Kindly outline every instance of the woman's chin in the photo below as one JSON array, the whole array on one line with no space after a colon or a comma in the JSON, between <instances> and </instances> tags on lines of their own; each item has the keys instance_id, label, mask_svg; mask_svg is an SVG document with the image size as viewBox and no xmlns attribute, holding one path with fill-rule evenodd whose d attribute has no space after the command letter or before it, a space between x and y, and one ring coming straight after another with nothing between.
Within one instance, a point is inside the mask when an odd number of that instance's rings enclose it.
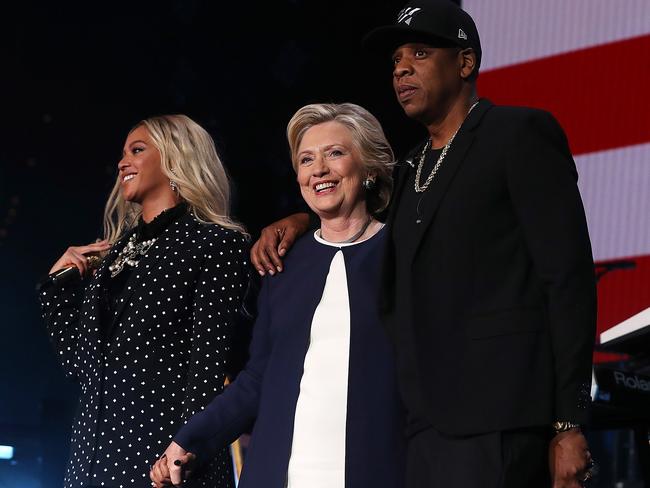
<instances>
[{"instance_id":1,"label":"woman's chin","mask_svg":"<svg viewBox=\"0 0 650 488\"><path fill-rule=\"evenodd\" d=\"M322 212L322 210L317 206L312 203L314 202L306 202L309 207L313 213L314 213L318 216L317 217L321 218L323 217Z\"/></svg>"},{"instance_id":2,"label":"woman's chin","mask_svg":"<svg viewBox=\"0 0 650 488\"><path fill-rule=\"evenodd\" d=\"M141 203L140 199L136 196L138 195L130 194L123 194L123 198L125 202L139 204Z\"/></svg>"},{"instance_id":3,"label":"woman's chin","mask_svg":"<svg viewBox=\"0 0 650 488\"><path fill-rule=\"evenodd\" d=\"M317 208L311 207L313 212L322 220L327 219L335 219L346 214L342 210L340 206L336 206L334 207L329 207L325 208L321 207Z\"/></svg>"},{"instance_id":4,"label":"woman's chin","mask_svg":"<svg viewBox=\"0 0 650 488\"><path fill-rule=\"evenodd\" d=\"M329 213L333 209L334 205L329 204L321 200L314 198L310 198L305 200L310 209L320 217L324 213Z\"/></svg>"}]
</instances>

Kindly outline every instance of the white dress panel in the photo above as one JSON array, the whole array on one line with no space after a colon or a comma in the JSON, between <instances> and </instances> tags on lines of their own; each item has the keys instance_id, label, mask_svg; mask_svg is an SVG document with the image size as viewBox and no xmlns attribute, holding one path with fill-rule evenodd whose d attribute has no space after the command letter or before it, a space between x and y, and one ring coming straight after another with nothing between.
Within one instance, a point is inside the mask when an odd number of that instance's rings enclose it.
<instances>
[{"instance_id":1,"label":"white dress panel","mask_svg":"<svg viewBox=\"0 0 650 488\"><path fill-rule=\"evenodd\" d=\"M350 313L346 271L343 252L339 250L332 260L321 300L314 314L312 322L309 348L306 354L294 421L294 430L292 448L288 471L287 488L345 488L345 458L347 399L350 335Z\"/></svg>"}]
</instances>

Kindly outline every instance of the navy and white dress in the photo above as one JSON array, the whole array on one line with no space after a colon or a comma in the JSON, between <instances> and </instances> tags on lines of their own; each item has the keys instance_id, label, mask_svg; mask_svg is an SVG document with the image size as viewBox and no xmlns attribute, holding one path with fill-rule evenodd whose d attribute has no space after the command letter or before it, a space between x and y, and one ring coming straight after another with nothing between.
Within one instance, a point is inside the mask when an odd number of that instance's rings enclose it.
<instances>
[{"instance_id":1,"label":"navy and white dress","mask_svg":"<svg viewBox=\"0 0 650 488\"><path fill-rule=\"evenodd\" d=\"M240 484L241 488L394 488L403 486L403 417L396 382L392 350L379 318L377 298L381 258L386 230L382 230L367 240L350 244L332 244L320 238L318 233L301 238L286 258L284 273L265 279L259 298L258 317L254 328L249 361L236 380L202 412L192 417L174 438L177 443L203 460L254 425Z\"/></svg>"}]
</instances>

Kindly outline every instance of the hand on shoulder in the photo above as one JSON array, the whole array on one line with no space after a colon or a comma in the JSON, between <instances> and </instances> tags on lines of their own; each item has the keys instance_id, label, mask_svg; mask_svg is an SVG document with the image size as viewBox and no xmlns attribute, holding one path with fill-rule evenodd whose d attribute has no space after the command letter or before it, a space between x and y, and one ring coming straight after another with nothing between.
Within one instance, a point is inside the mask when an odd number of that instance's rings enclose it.
<instances>
[{"instance_id":1,"label":"hand on shoulder","mask_svg":"<svg viewBox=\"0 0 650 488\"><path fill-rule=\"evenodd\" d=\"M286 253L292 246L298 237L302 236L309 229L309 214L305 213L297 213L280 220L264 228L259 239L253 246L251 250L251 262L260 275L264 276L267 272L272 275L283 270L283 266L282 259Z\"/></svg>"}]
</instances>

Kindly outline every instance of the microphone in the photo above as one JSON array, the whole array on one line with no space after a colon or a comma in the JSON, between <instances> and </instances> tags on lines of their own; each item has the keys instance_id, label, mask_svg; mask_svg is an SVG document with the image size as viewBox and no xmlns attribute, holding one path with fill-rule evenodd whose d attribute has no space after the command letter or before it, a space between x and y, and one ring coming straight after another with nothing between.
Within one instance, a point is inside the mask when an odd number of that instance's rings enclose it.
<instances>
[{"instance_id":1,"label":"microphone","mask_svg":"<svg viewBox=\"0 0 650 488\"><path fill-rule=\"evenodd\" d=\"M37 284L36 290L39 291L44 287L55 285L61 285L68 282L76 276L79 276L79 272L76 266L72 265L61 269L47 276ZM101 257L97 255L88 255L87 258L88 269L92 270L96 269L101 261Z\"/></svg>"},{"instance_id":2,"label":"microphone","mask_svg":"<svg viewBox=\"0 0 650 488\"><path fill-rule=\"evenodd\" d=\"M615 269L628 269L636 267L636 262L632 260L617 260L619 261L614 261L602 263L599 263L595 266L598 268L603 268L612 270Z\"/></svg>"},{"instance_id":3,"label":"microphone","mask_svg":"<svg viewBox=\"0 0 650 488\"><path fill-rule=\"evenodd\" d=\"M632 269L636 267L636 261L632 260L616 260L618 261L613 261L601 263L597 263L595 267L598 270L596 274L596 280L600 279L601 277L609 272L616 270L623 269Z\"/></svg>"}]
</instances>

